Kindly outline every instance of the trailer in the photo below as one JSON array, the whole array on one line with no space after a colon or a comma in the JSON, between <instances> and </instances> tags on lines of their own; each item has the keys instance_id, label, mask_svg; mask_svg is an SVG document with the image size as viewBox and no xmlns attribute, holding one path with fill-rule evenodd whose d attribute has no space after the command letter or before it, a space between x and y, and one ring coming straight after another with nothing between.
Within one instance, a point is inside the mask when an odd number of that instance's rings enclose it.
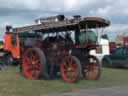
<instances>
[{"instance_id":1,"label":"trailer","mask_svg":"<svg viewBox=\"0 0 128 96\"><path fill-rule=\"evenodd\" d=\"M42 79L40 78L47 79L56 78L58 72L60 72L61 76L62 76L63 80L70 83L78 81L81 76L81 72L85 78L89 80L95 80L99 78L100 71L99 69L101 69L98 59L94 56L89 55L89 51L98 47L97 42L93 42L87 38L86 42L81 43L80 40L80 35L82 30L88 30L86 29L103 28L109 26L110 22L107 20L101 18L95 17L86 17L74 16L74 18L68 19L67 17L66 19L64 15L58 15L53 18L39 19L41 21L35 21L40 23L33 25L15 28L12 28L9 26L6 27L6 32L4 38L4 50L8 53L8 57L14 59L14 60L19 62L21 71L26 78L31 80ZM94 74L95 76L93 77L89 77L89 71L94 71L98 65L98 74ZM74 37L75 39L73 41L71 34L74 33ZM78 51L79 51L78 54L74 53ZM97 78L95 78L96 75ZM80 57L78 56L81 55Z\"/></svg>"}]
</instances>

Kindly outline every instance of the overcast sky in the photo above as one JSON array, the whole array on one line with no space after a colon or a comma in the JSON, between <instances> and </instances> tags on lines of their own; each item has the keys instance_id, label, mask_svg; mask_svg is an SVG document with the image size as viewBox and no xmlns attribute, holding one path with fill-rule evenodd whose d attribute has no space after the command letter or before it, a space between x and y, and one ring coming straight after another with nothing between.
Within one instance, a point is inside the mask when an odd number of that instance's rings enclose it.
<instances>
[{"instance_id":1,"label":"overcast sky","mask_svg":"<svg viewBox=\"0 0 128 96\"><path fill-rule=\"evenodd\" d=\"M0 0L0 28L1 34L4 34L5 25L8 24L10 24L14 26L18 26L23 25L32 24L36 18L49 16L53 16L59 14L64 14L68 16L73 16L71 15L79 14L83 16L99 16L107 19L111 21L111 26L105 30L105 31L109 33L109 36L111 40L114 40L113 36L114 37L117 33L119 34L128 32L128 5L127 0L86 0ZM1 35L0 37L1 39L3 35Z\"/></svg>"}]
</instances>

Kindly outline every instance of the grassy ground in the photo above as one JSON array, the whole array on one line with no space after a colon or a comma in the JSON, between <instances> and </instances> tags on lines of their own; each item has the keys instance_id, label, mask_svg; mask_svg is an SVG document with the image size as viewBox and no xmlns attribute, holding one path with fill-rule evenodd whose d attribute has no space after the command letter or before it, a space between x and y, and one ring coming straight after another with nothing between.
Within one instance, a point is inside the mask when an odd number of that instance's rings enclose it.
<instances>
[{"instance_id":1,"label":"grassy ground","mask_svg":"<svg viewBox=\"0 0 128 96\"><path fill-rule=\"evenodd\" d=\"M0 72L0 96L47 96L47 94L62 93L62 92L75 91L85 88L85 89L88 88L106 87L117 86L128 86L128 70L118 69L103 69L103 72L101 77L100 80L96 81L93 81L81 80L77 83L73 84L69 84L62 81L64 80L53 80L49 81L43 80L39 80L31 81L27 80L21 75L20 74L17 67L9 67L9 68L5 70Z\"/></svg>"}]
</instances>

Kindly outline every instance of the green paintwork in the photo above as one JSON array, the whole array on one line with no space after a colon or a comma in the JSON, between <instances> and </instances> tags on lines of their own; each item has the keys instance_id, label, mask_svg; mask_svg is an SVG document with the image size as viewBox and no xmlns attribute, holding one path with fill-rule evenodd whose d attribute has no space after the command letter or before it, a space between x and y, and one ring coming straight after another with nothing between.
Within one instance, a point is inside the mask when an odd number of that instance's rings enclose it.
<instances>
[{"instance_id":1,"label":"green paintwork","mask_svg":"<svg viewBox=\"0 0 128 96\"><path fill-rule=\"evenodd\" d=\"M115 66L120 67L128 67L128 48L124 48L120 47L122 48L118 48L113 54L105 56L104 58L108 58L106 60L102 60L102 63L106 65L105 63L109 60L110 63L111 60L112 66L113 66L117 67ZM111 64L107 64L109 65Z\"/></svg>"},{"instance_id":2,"label":"green paintwork","mask_svg":"<svg viewBox=\"0 0 128 96\"><path fill-rule=\"evenodd\" d=\"M82 44L89 40L92 41L96 42L97 41L97 37L95 33L95 32L88 30L90 31L82 31L79 36L80 37L78 37L81 44Z\"/></svg>"}]
</instances>

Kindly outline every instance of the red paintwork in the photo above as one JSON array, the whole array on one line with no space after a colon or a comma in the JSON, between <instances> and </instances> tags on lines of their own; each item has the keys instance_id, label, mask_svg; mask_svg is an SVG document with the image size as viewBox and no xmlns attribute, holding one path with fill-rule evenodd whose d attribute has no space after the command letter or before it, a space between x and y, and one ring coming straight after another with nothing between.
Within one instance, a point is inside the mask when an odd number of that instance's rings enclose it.
<instances>
[{"instance_id":1,"label":"red paintwork","mask_svg":"<svg viewBox=\"0 0 128 96\"><path fill-rule=\"evenodd\" d=\"M99 62L94 56L90 56L89 58L90 62L90 64L86 65L88 64L83 64L82 69L82 73L84 77L88 80L96 80L100 72L98 69L100 67L98 66Z\"/></svg>"},{"instance_id":2,"label":"red paintwork","mask_svg":"<svg viewBox=\"0 0 128 96\"><path fill-rule=\"evenodd\" d=\"M115 46L116 48L116 43L114 42L109 42L109 45L110 53Z\"/></svg>"},{"instance_id":3,"label":"red paintwork","mask_svg":"<svg viewBox=\"0 0 128 96\"><path fill-rule=\"evenodd\" d=\"M77 80L79 73L78 65L77 67L75 64L73 63L75 63L73 59L71 58L73 57L68 57L66 58L65 58L63 63L60 65L61 75L63 79L64 80L69 83L75 82ZM73 77L68 75L72 73L73 75L74 73Z\"/></svg>"},{"instance_id":4,"label":"red paintwork","mask_svg":"<svg viewBox=\"0 0 128 96\"><path fill-rule=\"evenodd\" d=\"M23 70L23 73L26 78L30 80L35 80L39 78L40 73L41 69L41 65L40 62L39 57L35 51L31 48L27 50L24 54L23 62L22 66Z\"/></svg>"},{"instance_id":5,"label":"red paintwork","mask_svg":"<svg viewBox=\"0 0 128 96\"><path fill-rule=\"evenodd\" d=\"M16 35L17 43L16 45L12 45L11 42L11 40L12 34L8 33L6 33L4 37L4 50L9 52L10 54L11 52L12 57L15 58L19 59L20 57L20 50L19 39L18 35Z\"/></svg>"},{"instance_id":6,"label":"red paintwork","mask_svg":"<svg viewBox=\"0 0 128 96\"><path fill-rule=\"evenodd\" d=\"M128 42L128 36L124 36L126 37L123 37L123 45L126 46Z\"/></svg>"}]
</instances>

